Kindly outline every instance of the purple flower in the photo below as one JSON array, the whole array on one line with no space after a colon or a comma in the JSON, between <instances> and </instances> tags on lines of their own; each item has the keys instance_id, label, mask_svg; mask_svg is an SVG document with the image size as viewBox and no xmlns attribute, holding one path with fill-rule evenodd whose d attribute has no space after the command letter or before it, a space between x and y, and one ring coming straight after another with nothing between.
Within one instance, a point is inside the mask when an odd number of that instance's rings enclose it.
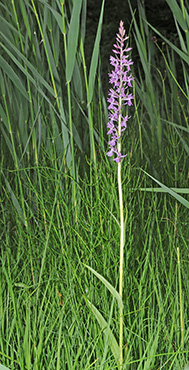
<instances>
[{"instance_id":1,"label":"purple flower","mask_svg":"<svg viewBox=\"0 0 189 370\"><path fill-rule=\"evenodd\" d=\"M109 104L108 108L109 112L109 120L107 124L108 131L107 134L111 136L110 141L108 142L110 150L105 154L110 157L114 154L117 156L113 159L116 163L121 162L122 158L127 156L121 154L121 139L122 133L127 127L127 122L130 117L128 115L122 116L123 107L126 105L131 106L134 98L132 94L128 92L129 88L132 88L132 83L131 83L134 79L130 71L130 67L133 63L128 54L127 54L132 48L124 46L125 41L128 40L128 36L125 36L125 30L123 26L123 22L120 20L119 32L116 36L116 44L113 45L113 51L115 56L110 56L110 63L114 68L109 75L109 83L114 87L109 89L108 98L107 100Z\"/></svg>"},{"instance_id":2,"label":"purple flower","mask_svg":"<svg viewBox=\"0 0 189 370\"><path fill-rule=\"evenodd\" d=\"M121 162L121 159L127 156L127 154L125 155L121 155L121 154L119 151L117 154L117 157L113 159L114 161L118 163L119 162Z\"/></svg>"}]
</instances>

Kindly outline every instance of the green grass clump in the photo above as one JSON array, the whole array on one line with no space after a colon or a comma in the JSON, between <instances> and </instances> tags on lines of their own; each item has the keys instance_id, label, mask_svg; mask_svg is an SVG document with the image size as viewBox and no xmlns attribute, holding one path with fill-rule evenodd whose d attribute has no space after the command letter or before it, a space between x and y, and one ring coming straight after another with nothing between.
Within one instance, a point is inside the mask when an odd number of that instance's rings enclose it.
<instances>
[{"instance_id":1,"label":"green grass clump","mask_svg":"<svg viewBox=\"0 0 189 370\"><path fill-rule=\"evenodd\" d=\"M86 67L84 49L85 43L86 1L76 1L66 4L56 1L33 1L20 0L0 4L1 11L0 42L1 47L0 66L0 151L0 200L0 363L10 369L65 369L69 370L116 369L117 365L111 351L108 335L100 327L88 304L88 300L96 307L106 320L117 340L119 328L117 303L103 284L83 265L88 265L100 274L117 289L119 269L119 209L116 164L108 160L106 135L107 107L101 83L99 49L104 6L103 1L90 67ZM122 179L124 203L127 207L123 294L124 314L124 370L187 369L189 332L188 327L188 267L189 221L187 204L188 180L189 129L188 124L189 75L187 70L189 18L187 4L166 0L173 13L178 33L174 44L156 32L157 44L152 41L155 30L148 24L143 7L138 6L139 22L135 21L135 11L131 10L132 15L131 40L135 40L141 63L133 73L135 77L135 104L122 148L129 154L122 167ZM173 191L172 196L156 184L140 168ZM177 193L185 199L184 206L180 198L174 198ZM73 33L74 26L78 32Z\"/></svg>"}]
</instances>

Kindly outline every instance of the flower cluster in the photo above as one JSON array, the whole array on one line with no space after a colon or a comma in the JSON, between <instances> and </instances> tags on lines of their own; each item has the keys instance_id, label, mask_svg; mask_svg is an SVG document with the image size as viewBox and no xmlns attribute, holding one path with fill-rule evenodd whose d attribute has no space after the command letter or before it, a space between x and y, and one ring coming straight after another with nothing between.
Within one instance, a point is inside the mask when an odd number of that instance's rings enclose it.
<instances>
[{"instance_id":1,"label":"flower cluster","mask_svg":"<svg viewBox=\"0 0 189 370\"><path fill-rule=\"evenodd\" d=\"M130 71L130 67L133 63L128 54L125 54L133 48L125 48L124 43L129 37L125 35L125 30L123 26L123 22L121 20L119 28L119 32L116 38L116 43L113 50L115 57L110 55L110 63L114 68L110 74L109 72L109 82L114 86L109 90L108 99L108 103L110 103L108 107L109 113L109 121L107 124L108 130L107 134L111 136L111 140L108 142L110 150L106 153L110 158L115 152L116 156L113 160L118 163L126 155L121 155L121 144L120 140L122 133L127 127L127 122L130 117L127 115L122 117L122 109L124 105L132 106L132 99L134 99L133 95L128 93L128 88L132 86L131 82L133 79L132 75Z\"/></svg>"}]
</instances>

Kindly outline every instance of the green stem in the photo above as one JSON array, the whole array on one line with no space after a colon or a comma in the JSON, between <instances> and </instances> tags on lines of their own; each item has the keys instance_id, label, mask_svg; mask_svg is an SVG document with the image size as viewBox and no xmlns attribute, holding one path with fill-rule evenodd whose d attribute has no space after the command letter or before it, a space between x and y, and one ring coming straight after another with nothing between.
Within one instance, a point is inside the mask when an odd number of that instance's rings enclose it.
<instances>
[{"instance_id":1,"label":"green stem","mask_svg":"<svg viewBox=\"0 0 189 370\"><path fill-rule=\"evenodd\" d=\"M182 290L181 277L180 260L180 251L178 247L177 249L177 255L178 267L178 271L179 287L179 293L180 309L180 317L181 333L181 347L183 347L184 341L184 324L183 311L182 294Z\"/></svg>"},{"instance_id":2,"label":"green stem","mask_svg":"<svg viewBox=\"0 0 189 370\"><path fill-rule=\"evenodd\" d=\"M68 105L69 115L70 138L71 145L72 161L72 175L73 179L72 183L73 189L73 200L75 212L75 219L77 223L77 206L76 187L76 182L75 163L74 150L73 131L72 116L71 101L70 82L69 80L67 83Z\"/></svg>"},{"instance_id":3,"label":"green stem","mask_svg":"<svg viewBox=\"0 0 189 370\"><path fill-rule=\"evenodd\" d=\"M71 98L70 81L67 81L67 88L68 104L69 118L70 138L71 147L72 163L72 174L73 182L72 180L73 197L73 201L75 212L75 217L76 223L78 218L77 213L77 200L76 181L75 161L74 150L74 143L73 136L74 138L73 131L72 113L71 102ZM63 32L64 42L65 58L66 64L67 62L67 47L66 34L65 17L64 8L64 4L62 1L61 5L62 9Z\"/></svg>"},{"instance_id":4,"label":"green stem","mask_svg":"<svg viewBox=\"0 0 189 370\"><path fill-rule=\"evenodd\" d=\"M89 101L89 86L87 76L86 64L85 59L83 43L81 37L80 44L80 49L83 65L84 76L86 89L87 97L88 116L89 120L90 139L90 147L91 151L90 152L91 156L91 160L94 164L96 176L97 178L97 165L96 158L95 143L94 138L93 123L93 119L91 107L91 101Z\"/></svg>"},{"instance_id":5,"label":"green stem","mask_svg":"<svg viewBox=\"0 0 189 370\"><path fill-rule=\"evenodd\" d=\"M121 175L121 162L119 162L118 165L118 187L119 195L120 215L120 259L119 280L119 293L122 299L123 291L123 267L124 247L124 225L123 204L122 188ZM123 359L123 311L123 307L120 308L119 317L119 328L120 326L119 333L119 337L120 357L120 369L122 369Z\"/></svg>"},{"instance_id":6,"label":"green stem","mask_svg":"<svg viewBox=\"0 0 189 370\"><path fill-rule=\"evenodd\" d=\"M122 161L118 162L118 191L119 195L120 217L120 257L119 278L119 293L122 299L123 291L123 268L124 246L124 223L123 202L122 186L121 171L121 162ZM120 370L122 370L123 362L123 307L120 308L119 317L119 335L120 361ZM118 132L118 136L122 135L121 134L121 115L122 99L120 95L119 100L119 115ZM119 138L117 146L118 152L121 152L121 141ZM120 84L120 90L122 86L122 79L121 77Z\"/></svg>"}]
</instances>

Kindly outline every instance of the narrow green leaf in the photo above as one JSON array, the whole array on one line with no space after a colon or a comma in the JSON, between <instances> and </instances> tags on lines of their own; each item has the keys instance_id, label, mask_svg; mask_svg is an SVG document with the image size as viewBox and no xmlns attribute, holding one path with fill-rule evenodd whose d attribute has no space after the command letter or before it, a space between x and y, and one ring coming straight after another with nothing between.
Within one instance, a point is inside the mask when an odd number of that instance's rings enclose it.
<instances>
[{"instance_id":1,"label":"narrow green leaf","mask_svg":"<svg viewBox=\"0 0 189 370\"><path fill-rule=\"evenodd\" d=\"M2 93L2 95L6 96L5 95L5 89L4 78L2 73L0 69L0 86Z\"/></svg>"},{"instance_id":2,"label":"narrow green leaf","mask_svg":"<svg viewBox=\"0 0 189 370\"><path fill-rule=\"evenodd\" d=\"M138 190L143 191L152 192L165 193L168 191L163 188L141 188ZM176 193L185 194L189 194L189 188L169 188L172 190Z\"/></svg>"},{"instance_id":3,"label":"narrow green leaf","mask_svg":"<svg viewBox=\"0 0 189 370\"><path fill-rule=\"evenodd\" d=\"M73 73L73 82L75 90L77 95L76 95L79 99L81 102L83 99L83 88L82 83L81 70L78 64L77 59L75 62Z\"/></svg>"},{"instance_id":4,"label":"narrow green leaf","mask_svg":"<svg viewBox=\"0 0 189 370\"><path fill-rule=\"evenodd\" d=\"M22 18L26 27L27 30L27 34L30 40L31 40L31 29L30 24L28 18L27 10L26 9L26 5L24 1L22 0L20 0L20 9L22 14Z\"/></svg>"},{"instance_id":5,"label":"narrow green leaf","mask_svg":"<svg viewBox=\"0 0 189 370\"><path fill-rule=\"evenodd\" d=\"M144 30L141 23L141 29L139 29L138 24L135 18L135 15L132 9L130 2L129 3L130 10L133 18L133 20L136 33L134 33L135 40L140 57L140 59L143 69L145 73L145 77L147 81L147 86L150 91L150 97L153 102L155 101L153 85L151 76L150 69L151 67L149 63L149 59L147 49L147 40L145 36L144 35Z\"/></svg>"},{"instance_id":6,"label":"narrow green leaf","mask_svg":"<svg viewBox=\"0 0 189 370\"><path fill-rule=\"evenodd\" d=\"M68 130L66 124L65 125L65 120L61 109L61 117L58 113L51 102L47 96L44 92L44 89L41 89L38 83L39 82L41 82L55 98L54 92L52 88L35 69L27 59L20 53L18 49L14 47L6 37L6 36L2 34L2 35L5 39L16 52L23 60L31 71L33 72L35 79L34 79L20 63L8 49L0 42L0 46L2 46L7 53L17 65L17 66L29 79L35 87L40 93L51 107L56 114L60 119L61 121L62 127L64 127L66 131ZM62 100L61 103L62 105Z\"/></svg>"},{"instance_id":7,"label":"narrow green leaf","mask_svg":"<svg viewBox=\"0 0 189 370\"><path fill-rule=\"evenodd\" d=\"M82 7L81 19L80 32L81 38L84 45L85 36L86 28L87 10L87 0L83 0Z\"/></svg>"},{"instance_id":8,"label":"narrow green leaf","mask_svg":"<svg viewBox=\"0 0 189 370\"><path fill-rule=\"evenodd\" d=\"M3 108L1 104L0 105L0 112L1 122L3 122L4 123L7 130L9 131L9 126L7 117ZM2 126L3 125L0 126L1 128Z\"/></svg>"},{"instance_id":9,"label":"narrow green leaf","mask_svg":"<svg viewBox=\"0 0 189 370\"><path fill-rule=\"evenodd\" d=\"M0 14L0 31L7 35L10 40L12 40L12 42L14 42L14 38L13 35L19 36L19 33L17 29L9 22L3 17Z\"/></svg>"},{"instance_id":10,"label":"narrow green leaf","mask_svg":"<svg viewBox=\"0 0 189 370\"><path fill-rule=\"evenodd\" d=\"M189 208L189 203L186 199L179 195L170 188L169 188L157 180L145 171L143 169L142 171L147 175L159 185L168 193L171 195L178 201L186 207Z\"/></svg>"},{"instance_id":11,"label":"narrow green leaf","mask_svg":"<svg viewBox=\"0 0 189 370\"><path fill-rule=\"evenodd\" d=\"M183 52L187 53L187 47L186 47L184 38L180 29L176 20L175 19L176 29L177 27L177 32L179 37L181 48Z\"/></svg>"},{"instance_id":12,"label":"narrow green leaf","mask_svg":"<svg viewBox=\"0 0 189 370\"><path fill-rule=\"evenodd\" d=\"M149 27L160 37L177 53L181 58L182 59L187 63L189 64L189 58L188 54L187 54L182 51L166 38L149 23L145 20Z\"/></svg>"},{"instance_id":13,"label":"narrow green leaf","mask_svg":"<svg viewBox=\"0 0 189 370\"><path fill-rule=\"evenodd\" d=\"M31 71L33 74L35 78L35 81L32 77L27 71L21 64L18 60L8 48L0 42L0 46L4 49L9 56L17 66L30 80L34 85L37 89L37 86L38 82L42 83L45 88L49 91L51 95L55 96L52 88L45 80L37 71L24 55L13 45L7 37L0 32L1 36L4 38L6 45L9 44L10 46L23 61ZM27 99L29 99L28 97L27 95Z\"/></svg>"},{"instance_id":14,"label":"narrow green leaf","mask_svg":"<svg viewBox=\"0 0 189 370\"><path fill-rule=\"evenodd\" d=\"M91 310L96 318L104 333L108 338L110 345L111 350L114 356L116 361L118 364L119 366L119 352L120 352L118 344L111 330L108 325L108 324L102 315L94 305L87 299L87 301Z\"/></svg>"},{"instance_id":15,"label":"narrow green leaf","mask_svg":"<svg viewBox=\"0 0 189 370\"><path fill-rule=\"evenodd\" d=\"M46 31L43 32L44 40L44 41L46 45L48 56L50 62L51 70L52 68L52 72L54 79L58 82L56 83L60 83L60 80L59 75L56 68L55 62L51 48L50 44Z\"/></svg>"},{"instance_id":16,"label":"narrow green leaf","mask_svg":"<svg viewBox=\"0 0 189 370\"><path fill-rule=\"evenodd\" d=\"M88 268L97 278L98 276L98 279L102 281L102 282L107 288L115 298L117 300L119 308L121 309L123 308L123 304L122 299L120 295L116 290L103 276L98 273L93 269L87 265L84 264L84 266Z\"/></svg>"},{"instance_id":17,"label":"narrow green leaf","mask_svg":"<svg viewBox=\"0 0 189 370\"><path fill-rule=\"evenodd\" d=\"M38 0L47 7L52 13L59 27L59 28L63 34L63 26L62 17L60 13L59 13L45 1L43 0Z\"/></svg>"},{"instance_id":18,"label":"narrow green leaf","mask_svg":"<svg viewBox=\"0 0 189 370\"><path fill-rule=\"evenodd\" d=\"M21 208L19 203L9 183L4 174L2 173L8 190L10 194L12 201L18 214L24 225L25 225L25 220L24 215Z\"/></svg>"},{"instance_id":19,"label":"narrow green leaf","mask_svg":"<svg viewBox=\"0 0 189 370\"><path fill-rule=\"evenodd\" d=\"M181 129L182 130L188 133L189 133L189 128L185 127L182 126L169 121L164 119L161 119L162 121L171 125L175 128Z\"/></svg>"},{"instance_id":20,"label":"narrow green leaf","mask_svg":"<svg viewBox=\"0 0 189 370\"><path fill-rule=\"evenodd\" d=\"M71 19L68 34L68 48L66 64L66 80L67 82L71 81L74 66L75 62L76 53L78 40L79 28L80 14L82 2L82 0L78 0L74 2Z\"/></svg>"},{"instance_id":21,"label":"narrow green leaf","mask_svg":"<svg viewBox=\"0 0 189 370\"><path fill-rule=\"evenodd\" d=\"M22 93L27 100L29 100L28 94L27 94L25 89L22 83L17 74L16 74L12 68L0 54L0 65L1 67L13 83L16 88Z\"/></svg>"},{"instance_id":22,"label":"narrow green leaf","mask_svg":"<svg viewBox=\"0 0 189 370\"><path fill-rule=\"evenodd\" d=\"M103 0L101 10L98 27L96 37L92 55L92 57L89 74L89 87L88 102L89 104L92 100L94 89L94 84L96 73L98 61L99 53L99 47L101 35L101 31L103 19L104 6L105 0Z\"/></svg>"},{"instance_id":23,"label":"narrow green leaf","mask_svg":"<svg viewBox=\"0 0 189 370\"><path fill-rule=\"evenodd\" d=\"M166 0L166 1L168 4L172 12L172 13L181 27L183 31L187 32L187 25L184 19L183 14L179 6L178 7L178 3L174 0Z\"/></svg>"},{"instance_id":24,"label":"narrow green leaf","mask_svg":"<svg viewBox=\"0 0 189 370\"><path fill-rule=\"evenodd\" d=\"M15 156L13 148L10 140L9 139L8 134L7 136L6 132L2 126L2 125L0 126L2 134L3 135L8 148L9 148L9 150L13 158L14 161L15 157ZM0 116L1 114L1 106L0 108ZM17 159L18 161L18 158Z\"/></svg>"},{"instance_id":25,"label":"narrow green leaf","mask_svg":"<svg viewBox=\"0 0 189 370\"><path fill-rule=\"evenodd\" d=\"M182 143L184 148L188 155L189 155L189 147L186 142L180 134L178 130L175 128L176 131L178 136L179 136L180 139Z\"/></svg>"}]
</instances>

